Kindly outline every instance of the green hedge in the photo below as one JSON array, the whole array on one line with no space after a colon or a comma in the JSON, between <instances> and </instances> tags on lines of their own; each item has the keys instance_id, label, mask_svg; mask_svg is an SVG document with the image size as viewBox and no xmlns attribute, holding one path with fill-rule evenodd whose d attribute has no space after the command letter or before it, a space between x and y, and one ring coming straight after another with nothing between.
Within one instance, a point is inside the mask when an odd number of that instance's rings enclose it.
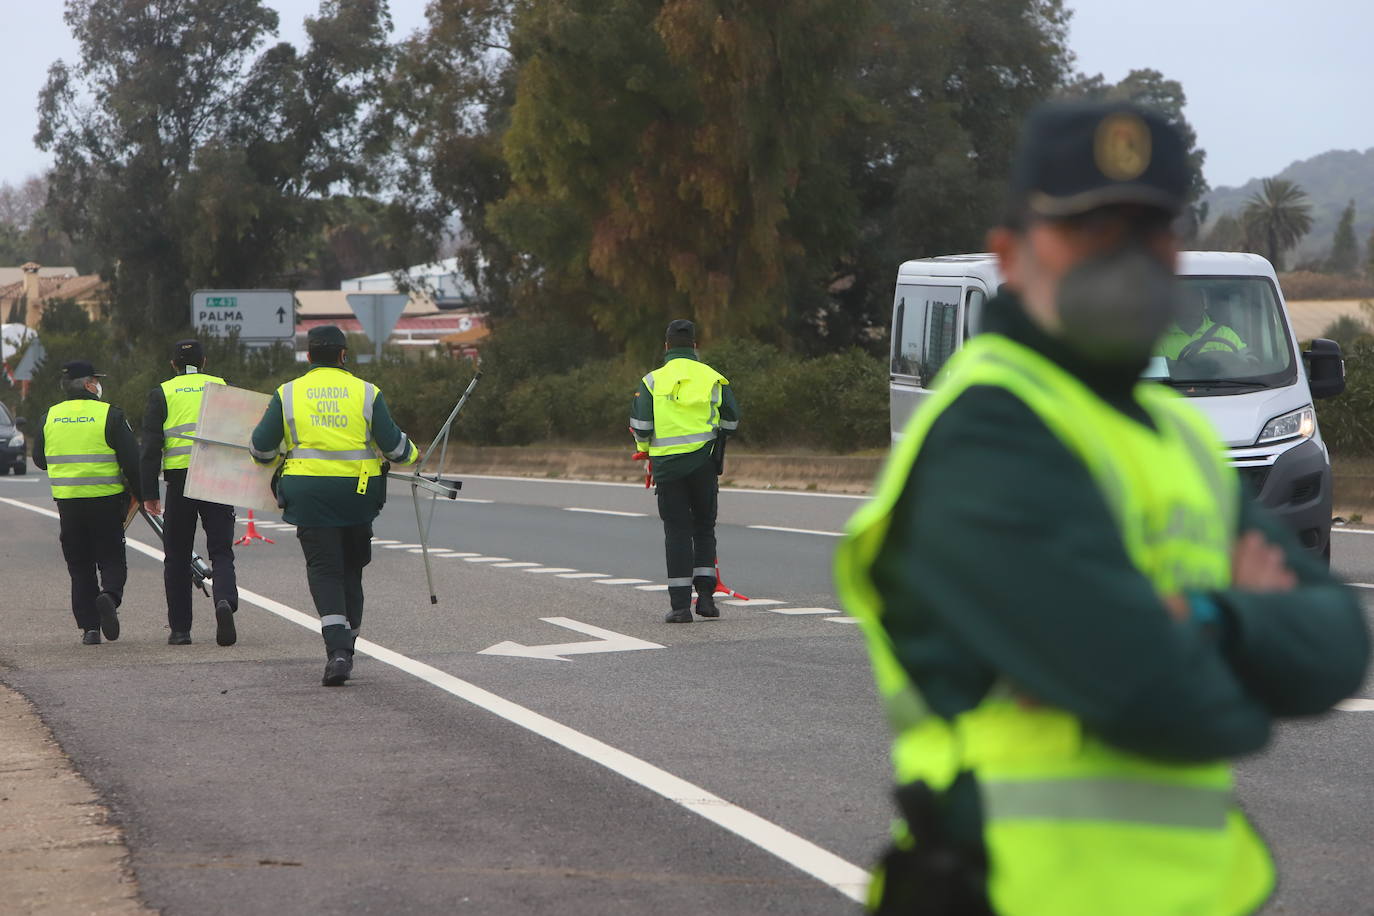
<instances>
[{"instance_id":1,"label":"green hedge","mask_svg":"<svg viewBox=\"0 0 1374 916\"><path fill-rule=\"evenodd\" d=\"M1334 455L1356 457L1374 455L1374 380L1374 338L1364 336L1343 344L1347 378L1346 391L1340 396L1316 402L1318 420L1323 438Z\"/></svg>"},{"instance_id":2,"label":"green hedge","mask_svg":"<svg viewBox=\"0 0 1374 916\"><path fill-rule=\"evenodd\" d=\"M496 330L482 354L483 379L454 431L455 439L482 445L515 445L554 441L595 445L628 444L628 407L639 379L653 366L633 364L623 357L597 357L590 332L550 322L530 327L510 323ZM885 445L889 439L887 375L883 363L857 350L804 361L768 345L735 339L704 350L702 356L730 380L742 407L741 444L763 448L802 448L844 452ZM21 406L12 390L4 399L20 413L36 419L61 396L58 382L61 363L71 359L90 359L109 376L104 380L107 400L124 408L138 430L149 390L170 375L169 356L176 334L144 334L132 340L118 340L107 325L59 309L41 335L48 356L35 376L30 399ZM435 434L473 373L471 362L388 349L380 362L349 366L358 376L378 384L400 426L422 441ZM208 370L241 387L269 392L306 369L288 349L248 350L233 341L206 340ZM367 349L361 337L350 341L358 351Z\"/></svg>"}]
</instances>

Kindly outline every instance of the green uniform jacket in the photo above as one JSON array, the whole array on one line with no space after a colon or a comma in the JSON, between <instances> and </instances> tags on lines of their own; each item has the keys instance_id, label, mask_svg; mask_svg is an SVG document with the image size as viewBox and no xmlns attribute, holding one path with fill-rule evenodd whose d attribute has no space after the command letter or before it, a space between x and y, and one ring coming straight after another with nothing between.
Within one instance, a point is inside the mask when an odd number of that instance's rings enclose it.
<instances>
[{"instance_id":1,"label":"green uniform jacket","mask_svg":"<svg viewBox=\"0 0 1374 916\"><path fill-rule=\"evenodd\" d=\"M653 459L653 473L656 481L667 482L686 477L712 458L715 444L709 441L696 450L678 455L660 456ZM653 422L653 396L641 379L632 399L630 413L631 419ZM721 421L737 425L739 420L739 407L731 385L722 385L722 400L719 410ZM663 364L679 358L701 361L693 348L674 348L666 351ZM727 436L734 435L735 427L725 431Z\"/></svg>"},{"instance_id":2,"label":"green uniform jacket","mask_svg":"<svg viewBox=\"0 0 1374 916\"><path fill-rule=\"evenodd\" d=\"M1275 716L1319 714L1358 687L1369 656L1369 638L1359 601L1284 529L1248 499L1241 510L1241 529L1259 529L1283 549L1300 582L1301 596L1224 591L1210 596L1222 613L1215 633L1169 619L1150 583L1129 561L1109 508L1086 468L1029 409L1005 390L971 388L936 420L896 509L889 536L874 568L896 654L934 712L947 718L975 707L996 681L1005 680L1025 695L1073 713L1104 739L1120 748L1158 757L1197 761L1248 754L1266 745ZM1032 324L1014 300L999 296L987 306L990 328L1042 353L1075 375L1127 416L1145 419L1130 395L1135 370L1108 372L1084 362ZM967 774L950 791L947 819L953 833L969 844L982 842L976 788Z\"/></svg>"},{"instance_id":3,"label":"green uniform jacket","mask_svg":"<svg viewBox=\"0 0 1374 916\"><path fill-rule=\"evenodd\" d=\"M286 522L303 527L342 527L370 523L379 513L386 499L386 476L369 478L366 495L357 493L358 477L316 477L291 475L279 478L279 497L285 504L283 518ZM264 415L252 434L253 448L263 453L276 452L282 444L285 431L280 394L274 393ZM373 440L384 453L395 450L405 435L391 417L384 395L379 389L373 406L372 425Z\"/></svg>"}]
</instances>

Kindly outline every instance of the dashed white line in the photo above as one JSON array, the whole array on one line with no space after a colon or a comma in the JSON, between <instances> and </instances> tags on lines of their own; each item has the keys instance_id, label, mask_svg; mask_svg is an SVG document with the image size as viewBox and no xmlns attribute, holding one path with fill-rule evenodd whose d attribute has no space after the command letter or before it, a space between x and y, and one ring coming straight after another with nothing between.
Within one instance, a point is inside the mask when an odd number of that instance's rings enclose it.
<instances>
[{"instance_id":1,"label":"dashed white line","mask_svg":"<svg viewBox=\"0 0 1374 916\"><path fill-rule=\"evenodd\" d=\"M420 548L422 545L415 543L393 543L395 544L385 545L384 549L393 550L399 550L404 549L408 550L412 548Z\"/></svg>"},{"instance_id":2,"label":"dashed white line","mask_svg":"<svg viewBox=\"0 0 1374 916\"><path fill-rule=\"evenodd\" d=\"M653 592L659 592L668 591L669 586L665 584L651 584L649 585L644 585L636 586L637 591L638 590Z\"/></svg>"},{"instance_id":3,"label":"dashed white line","mask_svg":"<svg viewBox=\"0 0 1374 916\"><path fill-rule=\"evenodd\" d=\"M1374 699L1368 698L1351 698L1336 704L1336 709L1344 711L1374 711Z\"/></svg>"},{"instance_id":4,"label":"dashed white line","mask_svg":"<svg viewBox=\"0 0 1374 916\"><path fill-rule=\"evenodd\" d=\"M836 615L842 613L836 609L830 608L804 607L779 607L770 609L772 613L784 615ZM745 607L749 604L757 604L758 600L744 603Z\"/></svg>"},{"instance_id":5,"label":"dashed white line","mask_svg":"<svg viewBox=\"0 0 1374 916\"><path fill-rule=\"evenodd\" d=\"M628 585L649 583L649 580L638 578L611 578L607 579L596 580L596 584L609 585Z\"/></svg>"},{"instance_id":6,"label":"dashed white line","mask_svg":"<svg viewBox=\"0 0 1374 916\"><path fill-rule=\"evenodd\" d=\"M532 568L524 571L533 574L556 574L573 573L577 572L576 569L563 567L541 567L539 568Z\"/></svg>"},{"instance_id":7,"label":"dashed white line","mask_svg":"<svg viewBox=\"0 0 1374 916\"><path fill-rule=\"evenodd\" d=\"M478 555L464 558L466 562L475 563L498 563L507 561L511 558L499 557L492 557Z\"/></svg>"},{"instance_id":8,"label":"dashed white line","mask_svg":"<svg viewBox=\"0 0 1374 916\"><path fill-rule=\"evenodd\" d=\"M830 531L763 525L749 525L750 529L821 536L832 537L842 537L844 533Z\"/></svg>"},{"instance_id":9,"label":"dashed white line","mask_svg":"<svg viewBox=\"0 0 1374 916\"><path fill-rule=\"evenodd\" d=\"M785 604L786 602L780 600L764 598L742 599L724 599L722 603L733 606L748 607L760 607Z\"/></svg>"},{"instance_id":10,"label":"dashed white line","mask_svg":"<svg viewBox=\"0 0 1374 916\"><path fill-rule=\"evenodd\" d=\"M857 624L858 620L855 618L847 616L836 616L834 617L828 617L824 618L826 621L851 624Z\"/></svg>"},{"instance_id":11,"label":"dashed white line","mask_svg":"<svg viewBox=\"0 0 1374 916\"><path fill-rule=\"evenodd\" d=\"M624 517L646 517L646 513L621 511L614 510L574 507L566 507L564 511Z\"/></svg>"},{"instance_id":12,"label":"dashed white line","mask_svg":"<svg viewBox=\"0 0 1374 916\"><path fill-rule=\"evenodd\" d=\"M474 504L493 504L495 500L487 499L460 497L454 497L445 501Z\"/></svg>"},{"instance_id":13,"label":"dashed white line","mask_svg":"<svg viewBox=\"0 0 1374 916\"><path fill-rule=\"evenodd\" d=\"M524 561L511 561L492 564L494 568L517 568L536 567L540 565L536 563Z\"/></svg>"},{"instance_id":14,"label":"dashed white line","mask_svg":"<svg viewBox=\"0 0 1374 916\"><path fill-rule=\"evenodd\" d=\"M496 475L463 474L464 479L507 481L523 483L554 484L619 488L644 489L643 483L630 483L553 478L539 478ZM868 495L775 489L741 488L729 487L724 489L730 493L735 493L829 499L868 500Z\"/></svg>"},{"instance_id":15,"label":"dashed white line","mask_svg":"<svg viewBox=\"0 0 1374 916\"><path fill-rule=\"evenodd\" d=\"M460 558L467 559L481 556L479 553L467 552L449 551L443 555L448 558Z\"/></svg>"},{"instance_id":16,"label":"dashed white line","mask_svg":"<svg viewBox=\"0 0 1374 916\"><path fill-rule=\"evenodd\" d=\"M558 578L571 579L604 579L609 578L609 574L581 572L558 573Z\"/></svg>"},{"instance_id":17,"label":"dashed white line","mask_svg":"<svg viewBox=\"0 0 1374 916\"><path fill-rule=\"evenodd\" d=\"M855 901L864 902L869 878L867 871L760 816L648 762L460 678L365 639L357 639L356 650L563 747L692 812L755 845ZM320 628L319 619L273 599L242 588L239 599L318 634ZM57 512L0 496L0 501L56 519ZM160 562L163 552L131 538L128 545Z\"/></svg>"},{"instance_id":18,"label":"dashed white line","mask_svg":"<svg viewBox=\"0 0 1374 916\"><path fill-rule=\"evenodd\" d=\"M380 539L374 538L371 543L376 546L383 546L401 543L399 541L387 539Z\"/></svg>"}]
</instances>

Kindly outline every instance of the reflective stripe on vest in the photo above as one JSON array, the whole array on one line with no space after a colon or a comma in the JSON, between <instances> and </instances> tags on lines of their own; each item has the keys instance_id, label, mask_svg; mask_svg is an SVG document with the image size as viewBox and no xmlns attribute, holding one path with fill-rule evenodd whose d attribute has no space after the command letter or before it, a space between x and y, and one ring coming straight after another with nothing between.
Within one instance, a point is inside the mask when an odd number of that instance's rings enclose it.
<instances>
[{"instance_id":1,"label":"reflective stripe on vest","mask_svg":"<svg viewBox=\"0 0 1374 916\"><path fill-rule=\"evenodd\" d=\"M703 444L714 440L721 425L719 408L723 397L723 386L730 383L715 370L699 361L679 356L642 378L653 399L652 437L648 449L651 458L695 451Z\"/></svg>"},{"instance_id":2,"label":"reflective stripe on vest","mask_svg":"<svg viewBox=\"0 0 1374 916\"><path fill-rule=\"evenodd\" d=\"M376 387L339 368L318 367L279 388L288 452L282 475L362 478L379 476L381 461L373 447L371 435L372 416L377 393Z\"/></svg>"},{"instance_id":3,"label":"reflective stripe on vest","mask_svg":"<svg viewBox=\"0 0 1374 916\"><path fill-rule=\"evenodd\" d=\"M167 407L163 430L164 440L162 467L166 469L183 469L189 467L192 441L184 437L196 432L205 385L209 383L226 384L223 378L197 372L179 375L160 384Z\"/></svg>"},{"instance_id":4,"label":"reflective stripe on vest","mask_svg":"<svg viewBox=\"0 0 1374 916\"><path fill-rule=\"evenodd\" d=\"M1256 909L1273 887L1273 869L1264 846L1233 803L1231 767L1225 762L1186 764L1146 758L1108 746L1064 710L1026 703L1002 685L974 708L949 720L932 715L898 659L883 621L883 604L871 575L897 504L927 433L943 411L972 386L998 386L1024 402L1086 467L1111 510L1128 556L1162 596L1225 588L1230 582L1230 557L1239 511L1239 483L1207 421L1181 398L1153 382L1138 386L1134 397L1155 423L1153 430L1108 406L1073 377L1035 352L998 335L982 335L947 364L930 399L914 414L877 484L874 498L853 517L836 558L838 592L865 632L878 686L897 734L891 752L898 782L922 781L942 792L964 771L972 771L979 786L990 865L988 890L996 912L1013 916L1048 913L1066 916L1112 913L1229 916Z\"/></svg>"},{"instance_id":5,"label":"reflective stripe on vest","mask_svg":"<svg viewBox=\"0 0 1374 916\"><path fill-rule=\"evenodd\" d=\"M78 398L61 402L49 409L44 426L44 445L52 494L55 499L86 498L118 494L124 491L115 451L106 441L106 427L110 405L102 401Z\"/></svg>"}]
</instances>

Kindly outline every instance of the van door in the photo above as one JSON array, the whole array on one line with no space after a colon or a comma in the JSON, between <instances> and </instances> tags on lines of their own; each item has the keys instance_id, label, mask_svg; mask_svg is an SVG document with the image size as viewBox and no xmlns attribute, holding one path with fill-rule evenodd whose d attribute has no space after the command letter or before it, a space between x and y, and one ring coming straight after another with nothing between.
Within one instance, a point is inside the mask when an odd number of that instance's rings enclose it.
<instances>
[{"instance_id":1,"label":"van door","mask_svg":"<svg viewBox=\"0 0 1374 916\"><path fill-rule=\"evenodd\" d=\"M930 277L917 280L899 280L894 302L890 372L890 419L892 440L897 441L910 415L929 393L930 382L962 343L964 336L964 298L965 280L961 278Z\"/></svg>"}]
</instances>

